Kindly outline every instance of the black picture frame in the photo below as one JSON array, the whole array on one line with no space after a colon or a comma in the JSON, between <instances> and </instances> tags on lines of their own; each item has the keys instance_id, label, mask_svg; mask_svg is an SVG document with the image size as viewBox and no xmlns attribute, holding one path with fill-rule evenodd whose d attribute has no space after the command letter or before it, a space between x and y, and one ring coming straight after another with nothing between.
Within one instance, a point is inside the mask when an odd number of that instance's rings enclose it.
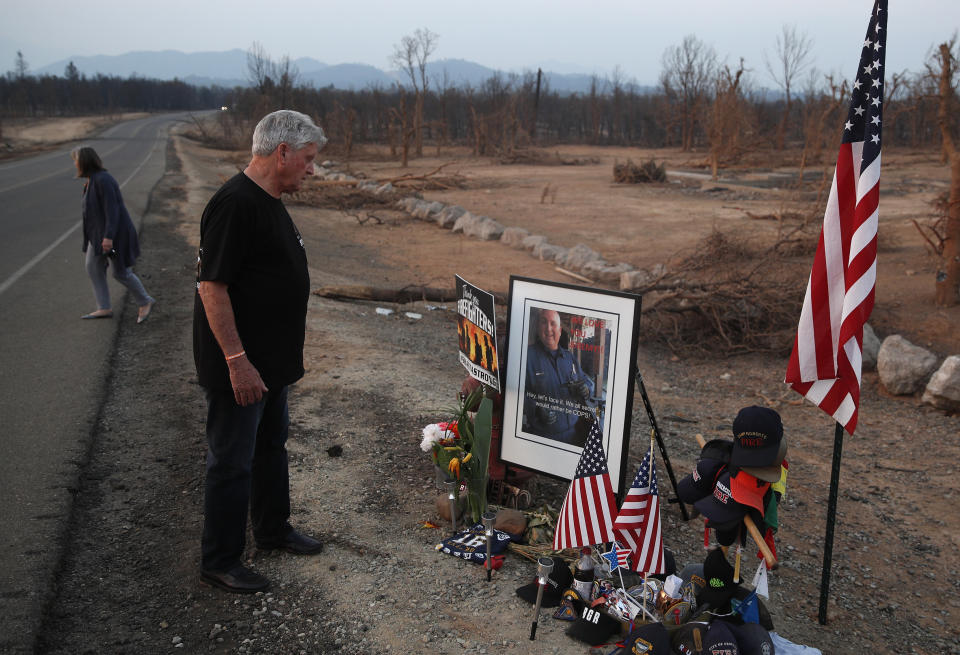
<instances>
[{"instance_id":1,"label":"black picture frame","mask_svg":"<svg viewBox=\"0 0 960 655\"><path fill-rule=\"evenodd\" d=\"M509 465L566 480L573 478L591 422L589 417L599 413L611 482L617 495L624 488L632 411L641 301L640 295L515 276L510 276L504 368L501 372L502 400L500 459ZM562 334L557 341L552 325L560 325Z\"/></svg>"}]
</instances>

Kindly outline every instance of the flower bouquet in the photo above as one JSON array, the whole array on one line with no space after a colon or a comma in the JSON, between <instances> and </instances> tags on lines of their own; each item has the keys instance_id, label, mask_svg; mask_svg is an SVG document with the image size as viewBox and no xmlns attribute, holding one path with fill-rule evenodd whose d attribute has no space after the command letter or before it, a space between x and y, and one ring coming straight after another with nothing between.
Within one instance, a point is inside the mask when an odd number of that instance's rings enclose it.
<instances>
[{"instance_id":1,"label":"flower bouquet","mask_svg":"<svg viewBox=\"0 0 960 655\"><path fill-rule=\"evenodd\" d=\"M461 489L466 489L467 509L474 523L478 522L487 507L488 468L492 429L493 402L486 392L486 386L479 386L465 396L459 396L460 405L453 420L427 425L423 430L421 450L431 453L435 465L451 478L459 482L456 493L458 502Z\"/></svg>"}]
</instances>

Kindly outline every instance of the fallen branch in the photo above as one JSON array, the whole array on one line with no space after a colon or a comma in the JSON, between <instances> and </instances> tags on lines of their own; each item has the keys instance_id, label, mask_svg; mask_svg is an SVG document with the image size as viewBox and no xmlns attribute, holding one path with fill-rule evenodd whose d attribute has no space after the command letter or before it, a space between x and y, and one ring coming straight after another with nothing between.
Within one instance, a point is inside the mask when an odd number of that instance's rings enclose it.
<instances>
[{"instance_id":1,"label":"fallen branch","mask_svg":"<svg viewBox=\"0 0 960 655\"><path fill-rule=\"evenodd\" d=\"M365 218L361 218L359 215L351 213L347 214L351 216L357 220L358 224L363 225L370 220L374 220L378 225L382 225L385 222L381 218L372 213L367 213Z\"/></svg>"},{"instance_id":2,"label":"fallen branch","mask_svg":"<svg viewBox=\"0 0 960 655\"><path fill-rule=\"evenodd\" d=\"M368 179L355 179L353 180L316 180L311 183L312 186L322 186L320 187L328 186L356 186L362 183L372 181ZM378 183L379 187L382 183Z\"/></svg>"},{"instance_id":3,"label":"fallen branch","mask_svg":"<svg viewBox=\"0 0 960 655\"><path fill-rule=\"evenodd\" d=\"M928 228L937 236L940 241L939 247L927 236L916 219L911 219L917 230L929 246L933 254L937 256L941 255L943 251L943 237L933 228Z\"/></svg>"},{"instance_id":4,"label":"fallen branch","mask_svg":"<svg viewBox=\"0 0 960 655\"><path fill-rule=\"evenodd\" d=\"M755 220L780 220L779 216L775 214L756 214L752 212L748 211L742 212L749 218Z\"/></svg>"},{"instance_id":5,"label":"fallen branch","mask_svg":"<svg viewBox=\"0 0 960 655\"><path fill-rule=\"evenodd\" d=\"M316 295L337 300L365 300L382 302L405 303L422 301L443 302L451 302L457 300L456 289L428 287L417 285L411 285L399 288L381 288L359 285L346 285L344 286L324 286L312 292ZM506 296L501 293L493 293L495 301L500 304L506 304Z\"/></svg>"},{"instance_id":6,"label":"fallen branch","mask_svg":"<svg viewBox=\"0 0 960 655\"><path fill-rule=\"evenodd\" d=\"M423 181L434 175L445 167L458 162L452 161L441 165L432 171L422 175L417 175L409 174L387 180L389 182L395 185L402 182L415 181Z\"/></svg>"},{"instance_id":7,"label":"fallen branch","mask_svg":"<svg viewBox=\"0 0 960 655\"><path fill-rule=\"evenodd\" d=\"M914 473L918 473L925 472L921 469L902 468L887 466L877 463L875 463L873 467L889 471L899 472Z\"/></svg>"},{"instance_id":8,"label":"fallen branch","mask_svg":"<svg viewBox=\"0 0 960 655\"><path fill-rule=\"evenodd\" d=\"M574 278L580 281L587 283L594 283L595 281L590 278L574 272L564 269L560 267L555 267L556 271Z\"/></svg>"}]
</instances>

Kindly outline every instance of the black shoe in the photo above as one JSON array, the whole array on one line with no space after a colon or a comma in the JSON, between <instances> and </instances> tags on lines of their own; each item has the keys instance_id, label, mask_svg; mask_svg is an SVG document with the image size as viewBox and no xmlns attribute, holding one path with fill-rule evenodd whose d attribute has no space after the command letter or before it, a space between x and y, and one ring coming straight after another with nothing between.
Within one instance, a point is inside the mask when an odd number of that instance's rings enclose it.
<instances>
[{"instance_id":1,"label":"black shoe","mask_svg":"<svg viewBox=\"0 0 960 655\"><path fill-rule=\"evenodd\" d=\"M201 570L201 581L232 593L254 593L267 590L270 586L269 580L253 571L241 565L237 565L229 570L221 572Z\"/></svg>"},{"instance_id":2,"label":"black shoe","mask_svg":"<svg viewBox=\"0 0 960 655\"><path fill-rule=\"evenodd\" d=\"M322 551L323 547L323 543L318 540L306 535L301 534L295 530L291 530L286 536L276 541L266 541L257 543L257 549L264 550L282 549L293 554L302 555L309 555L316 554Z\"/></svg>"}]
</instances>

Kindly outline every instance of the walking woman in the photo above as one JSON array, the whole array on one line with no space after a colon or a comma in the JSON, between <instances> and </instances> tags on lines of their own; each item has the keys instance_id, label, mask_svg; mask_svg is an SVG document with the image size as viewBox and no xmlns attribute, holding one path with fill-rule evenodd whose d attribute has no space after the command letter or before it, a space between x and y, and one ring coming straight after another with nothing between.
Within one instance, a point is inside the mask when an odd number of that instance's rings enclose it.
<instances>
[{"instance_id":1,"label":"walking woman","mask_svg":"<svg viewBox=\"0 0 960 655\"><path fill-rule=\"evenodd\" d=\"M93 148L84 146L73 150L71 154L77 169L78 177L85 178L82 199L83 248L86 270L92 281L97 305L96 310L80 318L87 319L111 318L113 314L106 274L106 270L109 265L115 278L129 290L138 306L137 323L143 323L150 315L155 299L148 295L141 282L131 269L140 253L136 231L123 202L118 183L104 168L100 158Z\"/></svg>"}]
</instances>

